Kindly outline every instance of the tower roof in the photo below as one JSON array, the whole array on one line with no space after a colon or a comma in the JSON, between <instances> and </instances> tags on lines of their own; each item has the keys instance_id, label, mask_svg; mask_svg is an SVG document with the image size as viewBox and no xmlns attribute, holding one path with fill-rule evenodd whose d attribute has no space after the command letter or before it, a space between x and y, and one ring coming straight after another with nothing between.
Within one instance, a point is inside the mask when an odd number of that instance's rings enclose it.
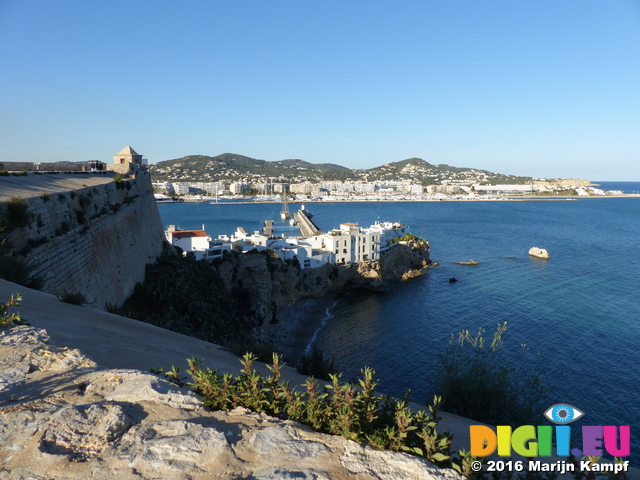
<instances>
[{"instance_id":1,"label":"tower roof","mask_svg":"<svg viewBox=\"0 0 640 480\"><path fill-rule=\"evenodd\" d=\"M132 147L128 145L123 150L118 153L118 155L138 155L138 154Z\"/></svg>"}]
</instances>

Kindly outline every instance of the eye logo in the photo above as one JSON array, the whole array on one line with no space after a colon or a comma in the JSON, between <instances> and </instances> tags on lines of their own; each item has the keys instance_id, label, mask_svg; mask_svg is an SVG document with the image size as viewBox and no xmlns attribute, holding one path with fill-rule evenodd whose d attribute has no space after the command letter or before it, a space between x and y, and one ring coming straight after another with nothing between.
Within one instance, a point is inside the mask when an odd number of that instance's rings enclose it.
<instances>
[{"instance_id":1,"label":"eye logo","mask_svg":"<svg viewBox=\"0 0 640 480\"><path fill-rule=\"evenodd\" d=\"M548 410L544 412L545 417L554 423L559 424L567 424L572 422L576 420L585 414L577 408L566 404L558 404L551 406Z\"/></svg>"}]
</instances>

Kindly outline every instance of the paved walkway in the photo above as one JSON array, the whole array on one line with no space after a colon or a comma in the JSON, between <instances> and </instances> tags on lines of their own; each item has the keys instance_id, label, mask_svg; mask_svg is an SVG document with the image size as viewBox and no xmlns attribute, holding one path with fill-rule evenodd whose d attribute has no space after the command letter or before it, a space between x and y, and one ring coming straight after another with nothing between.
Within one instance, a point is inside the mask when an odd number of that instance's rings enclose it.
<instances>
[{"instance_id":1,"label":"paved walkway","mask_svg":"<svg viewBox=\"0 0 640 480\"><path fill-rule=\"evenodd\" d=\"M53 174L48 174L44 173L39 175L30 173L25 176L0 176L0 202L7 201L14 196L19 196L23 198L38 196L44 193L55 194L53 193L64 192L80 189L85 187L105 184L113 181L114 174L110 173L100 174L82 173L84 174L67 174L63 173Z\"/></svg>"}]
</instances>

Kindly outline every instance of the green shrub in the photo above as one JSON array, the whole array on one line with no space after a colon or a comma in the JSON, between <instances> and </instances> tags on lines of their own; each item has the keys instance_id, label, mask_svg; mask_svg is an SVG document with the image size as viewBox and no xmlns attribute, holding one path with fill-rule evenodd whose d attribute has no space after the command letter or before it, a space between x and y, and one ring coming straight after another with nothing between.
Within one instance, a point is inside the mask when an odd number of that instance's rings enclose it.
<instances>
[{"instance_id":1,"label":"green shrub","mask_svg":"<svg viewBox=\"0 0 640 480\"><path fill-rule=\"evenodd\" d=\"M302 356L299 364L297 370L302 374L325 380L330 380L330 376L339 372L335 369L334 358L325 357L324 352L321 350L314 344L310 353Z\"/></svg>"},{"instance_id":2,"label":"green shrub","mask_svg":"<svg viewBox=\"0 0 640 480\"><path fill-rule=\"evenodd\" d=\"M61 223L60 228L56 229L55 234L56 236L60 236L69 232L70 228L70 226L68 222L64 221L62 222Z\"/></svg>"},{"instance_id":3,"label":"green shrub","mask_svg":"<svg viewBox=\"0 0 640 480\"><path fill-rule=\"evenodd\" d=\"M86 299L83 294L79 292L71 293L65 291L62 295L58 297L59 301L70 304L82 306L86 303Z\"/></svg>"},{"instance_id":4,"label":"green shrub","mask_svg":"<svg viewBox=\"0 0 640 480\"><path fill-rule=\"evenodd\" d=\"M352 440L369 443L375 447L419 455L440 466L451 466L450 451L451 438L448 434L440 435L435 428L440 418L437 414L441 399L435 397L433 406L428 406L428 411L411 412L407 405L407 399L401 400L376 395L377 382L373 379L375 372L367 367L362 370L362 378L355 384L341 382L341 375L331 375L331 385L321 389L314 378L307 379L302 393L281 378L281 357L273 354L273 363L269 368L271 375L265 378L252 367L256 357L247 353L241 361L243 367L239 376L201 368L201 362L194 359L188 360L191 389L204 398L204 405L215 410L227 410L240 406L281 418L301 422L320 432L341 435ZM166 377L178 384L184 384L178 369L173 367ZM157 373L161 373L161 369L153 369Z\"/></svg>"},{"instance_id":5,"label":"green shrub","mask_svg":"<svg viewBox=\"0 0 640 480\"><path fill-rule=\"evenodd\" d=\"M0 326L5 325L9 323L20 324L24 323L22 318L19 312L10 314L8 312L9 308L13 306L19 306L19 302L22 301L22 297L18 294L12 294L8 302L4 304L0 303Z\"/></svg>"},{"instance_id":6,"label":"green shrub","mask_svg":"<svg viewBox=\"0 0 640 480\"><path fill-rule=\"evenodd\" d=\"M404 241L413 241L418 240L418 237L410 233L408 233L404 235L404 236L391 239L389 242L389 245L399 242Z\"/></svg>"},{"instance_id":7,"label":"green shrub","mask_svg":"<svg viewBox=\"0 0 640 480\"><path fill-rule=\"evenodd\" d=\"M42 193L40 196L42 199L44 203L46 203L48 202L50 198L50 194L45 192L46 193Z\"/></svg>"},{"instance_id":8,"label":"green shrub","mask_svg":"<svg viewBox=\"0 0 640 480\"><path fill-rule=\"evenodd\" d=\"M120 313L171 330L205 340L228 345L235 340L246 336L247 327L242 322L237 321L233 313L231 300L217 271L205 261L198 261L165 253L160 258L156 264L147 266L144 284L137 284L133 294L120 309Z\"/></svg>"},{"instance_id":9,"label":"green shrub","mask_svg":"<svg viewBox=\"0 0 640 480\"><path fill-rule=\"evenodd\" d=\"M24 258L12 256L6 253L0 253L0 277L8 281L34 289L41 289L45 281L41 277L33 275L33 265L25 260Z\"/></svg>"},{"instance_id":10,"label":"green shrub","mask_svg":"<svg viewBox=\"0 0 640 480\"><path fill-rule=\"evenodd\" d=\"M267 362L271 360L274 354L279 354L272 342L270 342L261 338L255 338L250 335L237 334L228 340L224 341L225 345L236 355L241 356L250 351L258 361Z\"/></svg>"},{"instance_id":11,"label":"green shrub","mask_svg":"<svg viewBox=\"0 0 640 480\"><path fill-rule=\"evenodd\" d=\"M86 210L90 203L91 199L90 195L86 195L82 194L79 197L79 204L82 210Z\"/></svg>"},{"instance_id":12,"label":"green shrub","mask_svg":"<svg viewBox=\"0 0 640 480\"><path fill-rule=\"evenodd\" d=\"M28 204L20 196L14 196L7 202L6 209L6 217L7 223L10 228L21 228L26 226L31 222L32 218L30 213Z\"/></svg>"},{"instance_id":13,"label":"green shrub","mask_svg":"<svg viewBox=\"0 0 640 480\"><path fill-rule=\"evenodd\" d=\"M0 170L0 176L10 176L9 172L6 170Z\"/></svg>"},{"instance_id":14,"label":"green shrub","mask_svg":"<svg viewBox=\"0 0 640 480\"><path fill-rule=\"evenodd\" d=\"M523 358L515 360L504 355L503 335L507 328L506 322L498 325L490 345L486 346L485 330L481 328L474 337L466 330L459 332L457 339L452 335L449 345L439 356L439 368L436 375L435 391L442 395L446 411L492 425L513 425L534 424L542 420L542 412L548 403L551 392L544 384L542 372L546 370L546 360L539 355L533 355L524 344L520 346L520 354L531 358Z\"/></svg>"}]
</instances>

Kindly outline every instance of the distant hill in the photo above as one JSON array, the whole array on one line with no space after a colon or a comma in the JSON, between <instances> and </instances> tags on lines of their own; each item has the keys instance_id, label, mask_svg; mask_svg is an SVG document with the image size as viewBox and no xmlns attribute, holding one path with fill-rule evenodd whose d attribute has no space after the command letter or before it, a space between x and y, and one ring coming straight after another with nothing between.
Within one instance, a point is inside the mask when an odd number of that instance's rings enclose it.
<instances>
[{"instance_id":1,"label":"distant hill","mask_svg":"<svg viewBox=\"0 0 640 480\"><path fill-rule=\"evenodd\" d=\"M225 153L214 157L199 155L191 155L176 159L159 162L150 166L154 181L189 181L193 182L236 181L257 182L271 178L275 181L298 183L306 181L315 182L340 181L409 181L416 184L431 185L449 181L454 183L472 181L478 183L522 184L531 182L532 178L494 173L484 170L444 165L434 165L420 158L412 158L387 164L370 169L353 169L330 163L315 164L299 159L288 159L277 161L268 161L256 159L237 154Z\"/></svg>"}]
</instances>

